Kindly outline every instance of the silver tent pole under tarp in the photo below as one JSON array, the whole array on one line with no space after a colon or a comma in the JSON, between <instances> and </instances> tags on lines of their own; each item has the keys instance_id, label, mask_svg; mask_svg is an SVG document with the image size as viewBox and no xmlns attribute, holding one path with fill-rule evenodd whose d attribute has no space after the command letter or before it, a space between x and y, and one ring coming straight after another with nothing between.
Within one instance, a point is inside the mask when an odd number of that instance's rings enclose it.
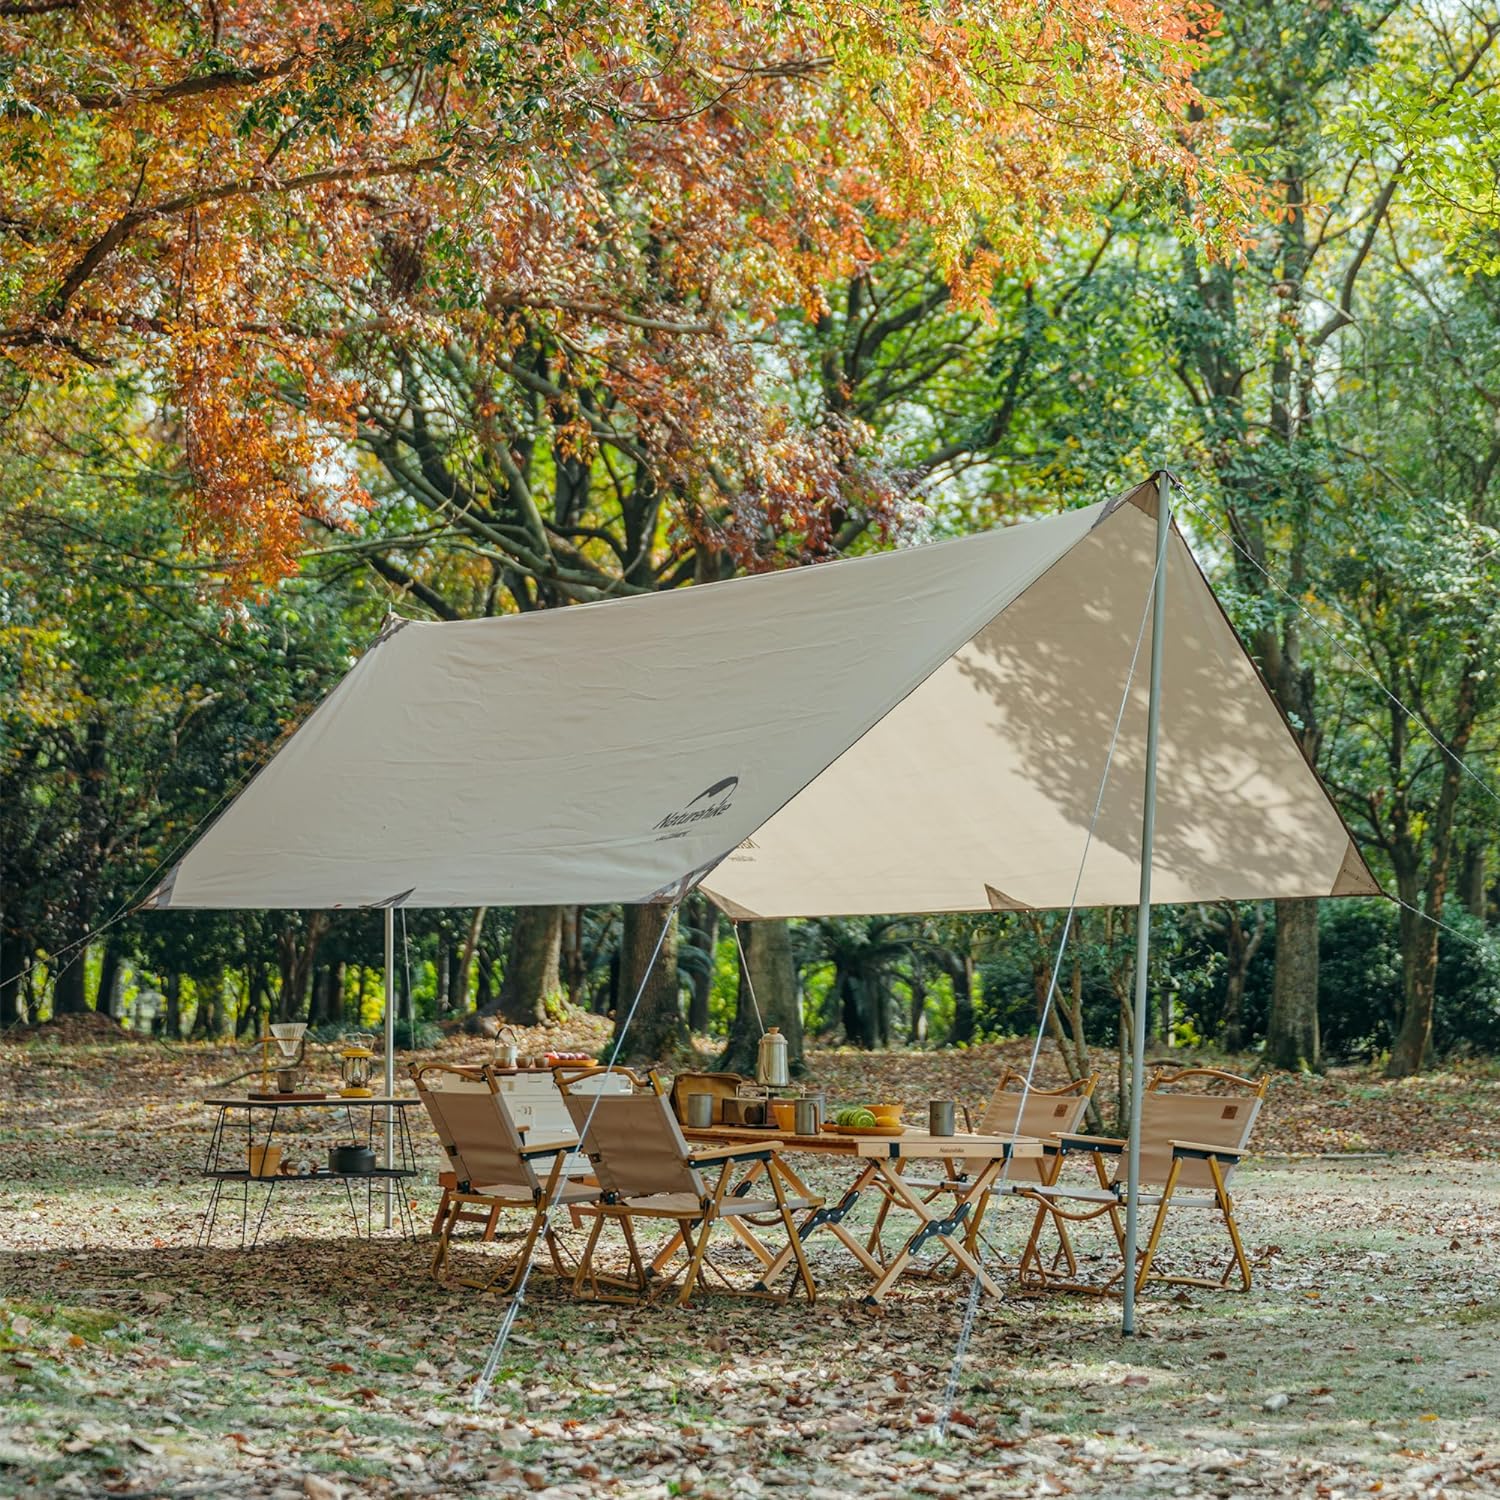
<instances>
[{"instance_id":1,"label":"silver tent pole under tarp","mask_svg":"<svg viewBox=\"0 0 1500 1500\"><path fill-rule=\"evenodd\" d=\"M1163 469L1155 475L1157 494L1156 558L1153 579L1152 621L1147 736L1141 846L1127 1163L1126 1231L1125 1235L1122 1330L1125 1335L1134 1335L1139 1196L1140 1140L1144 1071L1151 914L1151 885L1156 801L1168 547L1171 525L1170 495L1171 475Z\"/></svg>"},{"instance_id":2,"label":"silver tent pole under tarp","mask_svg":"<svg viewBox=\"0 0 1500 1500\"><path fill-rule=\"evenodd\" d=\"M385 985L384 1012L384 1092L387 1099L394 1097L395 1077L394 1050L394 1027L396 1006L395 933L395 907L393 903L385 907L384 948ZM388 1174L394 1165L393 1107L388 1104L385 1108L383 1165ZM387 1174L384 1195L384 1228L389 1231L393 1226L394 1179Z\"/></svg>"}]
</instances>

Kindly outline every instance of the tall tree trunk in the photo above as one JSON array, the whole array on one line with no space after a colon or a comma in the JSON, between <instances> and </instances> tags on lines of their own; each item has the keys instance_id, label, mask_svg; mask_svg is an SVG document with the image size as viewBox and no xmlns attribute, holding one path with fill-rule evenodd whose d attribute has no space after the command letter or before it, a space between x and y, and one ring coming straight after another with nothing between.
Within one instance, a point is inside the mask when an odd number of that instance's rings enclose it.
<instances>
[{"instance_id":1,"label":"tall tree trunk","mask_svg":"<svg viewBox=\"0 0 1500 1500\"><path fill-rule=\"evenodd\" d=\"M714 973L714 961L722 916L718 908L700 893L695 893L683 906L683 924L689 944L703 956L691 972L690 981L688 1024L691 1032L701 1034L709 1031L710 1017L709 1011Z\"/></svg>"},{"instance_id":2,"label":"tall tree trunk","mask_svg":"<svg viewBox=\"0 0 1500 1500\"><path fill-rule=\"evenodd\" d=\"M909 996L908 1045L916 1045L927 1040L927 987L919 971L914 969L908 980Z\"/></svg>"},{"instance_id":3,"label":"tall tree trunk","mask_svg":"<svg viewBox=\"0 0 1500 1500\"><path fill-rule=\"evenodd\" d=\"M1224 997L1221 1008L1219 1035L1220 1044L1228 1052L1239 1052L1245 1045L1244 1000L1250 967L1263 941L1266 928L1266 907L1264 902L1257 902L1255 908L1256 916L1253 930L1247 933L1240 911L1232 902L1228 905L1224 927L1227 961Z\"/></svg>"},{"instance_id":4,"label":"tall tree trunk","mask_svg":"<svg viewBox=\"0 0 1500 1500\"><path fill-rule=\"evenodd\" d=\"M677 914L662 904L626 905L623 909L620 970L614 1039L622 1062L650 1063L670 1057L687 1045L688 1037L681 1009L677 968ZM633 1018L627 1023L638 990L641 996Z\"/></svg>"},{"instance_id":5,"label":"tall tree trunk","mask_svg":"<svg viewBox=\"0 0 1500 1500\"><path fill-rule=\"evenodd\" d=\"M488 907L479 907L474 910L458 966L457 981L452 999L455 1008L460 1015L467 1013L469 1008L470 992L469 984L475 950L478 944Z\"/></svg>"},{"instance_id":6,"label":"tall tree trunk","mask_svg":"<svg viewBox=\"0 0 1500 1500\"><path fill-rule=\"evenodd\" d=\"M1265 1052L1266 1061L1272 1066L1294 1071L1317 1069L1321 1062L1317 1000L1319 960L1318 901L1314 899L1283 899L1276 901L1276 949L1272 997Z\"/></svg>"},{"instance_id":7,"label":"tall tree trunk","mask_svg":"<svg viewBox=\"0 0 1500 1500\"><path fill-rule=\"evenodd\" d=\"M164 992L166 1001L165 1012L165 1030L168 1037L175 1041L181 1039L181 976L176 972L171 972L165 977Z\"/></svg>"},{"instance_id":8,"label":"tall tree trunk","mask_svg":"<svg viewBox=\"0 0 1500 1500\"><path fill-rule=\"evenodd\" d=\"M556 1002L561 993L560 962L563 910L562 906L517 907L511 933L508 954L499 992L485 1014L498 1014L507 1022L525 1026L544 1025L549 1018L548 1007Z\"/></svg>"},{"instance_id":9,"label":"tall tree trunk","mask_svg":"<svg viewBox=\"0 0 1500 1500\"><path fill-rule=\"evenodd\" d=\"M944 951L942 959L951 981L954 995L954 1020L949 1039L952 1044L968 1044L974 1040L977 1027L974 990L975 986L975 968L972 956L968 954L956 954Z\"/></svg>"},{"instance_id":10,"label":"tall tree trunk","mask_svg":"<svg viewBox=\"0 0 1500 1500\"><path fill-rule=\"evenodd\" d=\"M1466 910L1474 917L1484 921L1487 914L1486 870L1485 849L1484 844L1476 840L1469 843L1465 848L1461 878L1461 898Z\"/></svg>"},{"instance_id":11,"label":"tall tree trunk","mask_svg":"<svg viewBox=\"0 0 1500 1500\"><path fill-rule=\"evenodd\" d=\"M63 966L55 976L53 996L53 1016L84 1013L88 1010L85 985L87 960L89 945L85 942L75 946Z\"/></svg>"},{"instance_id":12,"label":"tall tree trunk","mask_svg":"<svg viewBox=\"0 0 1500 1500\"><path fill-rule=\"evenodd\" d=\"M94 1005L96 1011L114 1018L118 1009L118 995L123 968L123 955L112 935L105 938L99 978Z\"/></svg>"},{"instance_id":13,"label":"tall tree trunk","mask_svg":"<svg viewBox=\"0 0 1500 1500\"><path fill-rule=\"evenodd\" d=\"M1417 1073L1426 1065L1431 1039L1435 998L1439 930L1411 909L1413 903L1400 909L1399 916L1403 979L1403 1008L1401 1024L1393 1044L1386 1072L1386 1077L1401 1078ZM1398 890L1405 886L1416 892L1416 879L1403 881L1398 877Z\"/></svg>"},{"instance_id":14,"label":"tall tree trunk","mask_svg":"<svg viewBox=\"0 0 1500 1500\"><path fill-rule=\"evenodd\" d=\"M584 907L570 905L563 908L562 935L560 946L560 965L566 989L569 1010L581 1008L583 989L587 976L583 948L584 923L583 919Z\"/></svg>"},{"instance_id":15,"label":"tall tree trunk","mask_svg":"<svg viewBox=\"0 0 1500 1500\"><path fill-rule=\"evenodd\" d=\"M805 1050L799 986L792 948L790 926L784 919L741 924L740 937L745 950L746 965L739 965L739 984L735 1014L726 1048L719 1061L720 1068L753 1078L757 1062L761 1030L755 1006L766 1029L776 1026L787 1039L789 1068L794 1077L805 1073ZM754 1002L749 988L753 983Z\"/></svg>"},{"instance_id":16,"label":"tall tree trunk","mask_svg":"<svg viewBox=\"0 0 1500 1500\"><path fill-rule=\"evenodd\" d=\"M1092 1074L1091 1060L1086 1036L1082 997L1082 960L1075 959L1068 989L1065 995L1060 991L1047 1017L1047 1026L1062 1059L1070 1081L1081 1081ZM1095 1132L1102 1130L1102 1121L1095 1098L1091 1094L1085 1111L1086 1127ZM1036 982L1039 1011L1044 1004L1047 980L1045 976Z\"/></svg>"},{"instance_id":17,"label":"tall tree trunk","mask_svg":"<svg viewBox=\"0 0 1500 1500\"><path fill-rule=\"evenodd\" d=\"M1133 1079L1130 1058L1133 1041L1133 1002L1125 999L1122 993L1119 998L1117 1021L1117 1117L1113 1128L1118 1137L1128 1137L1130 1117L1130 1093Z\"/></svg>"},{"instance_id":18,"label":"tall tree trunk","mask_svg":"<svg viewBox=\"0 0 1500 1500\"><path fill-rule=\"evenodd\" d=\"M1456 815L1463 782L1463 760L1478 712L1479 665L1472 658L1467 664L1460 684L1455 714L1455 730L1446 748L1441 787L1430 825L1424 899L1421 904L1425 919L1418 922L1414 913L1402 908L1403 983L1404 1001L1402 1022L1386 1072L1388 1078L1411 1076L1429 1064L1432 1045L1439 935L1456 841ZM1398 865L1398 887L1407 901L1403 885L1415 892L1415 880L1402 880ZM1408 917L1416 924L1409 928Z\"/></svg>"},{"instance_id":19,"label":"tall tree trunk","mask_svg":"<svg viewBox=\"0 0 1500 1500\"><path fill-rule=\"evenodd\" d=\"M25 1019L21 996L21 981L27 969L27 948L17 940L7 935L8 940L0 938L0 1028L12 1026Z\"/></svg>"}]
</instances>

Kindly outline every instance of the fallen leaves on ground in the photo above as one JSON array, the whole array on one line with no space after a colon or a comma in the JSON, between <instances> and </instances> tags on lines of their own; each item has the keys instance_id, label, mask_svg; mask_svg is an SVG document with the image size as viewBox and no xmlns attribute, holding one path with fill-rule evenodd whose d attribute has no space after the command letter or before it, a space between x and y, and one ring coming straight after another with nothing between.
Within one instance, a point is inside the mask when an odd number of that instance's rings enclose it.
<instances>
[{"instance_id":1,"label":"fallen leaves on ground","mask_svg":"<svg viewBox=\"0 0 1500 1500\"><path fill-rule=\"evenodd\" d=\"M809 1240L821 1297L784 1308L709 1298L687 1310L575 1304L553 1278L535 1277L489 1401L476 1412L467 1400L505 1306L492 1297L437 1287L426 1277L427 1244L351 1238L347 1207L327 1184L279 1195L259 1250L240 1251L236 1224L196 1249L209 1117L198 1100L230 1067L224 1054L135 1046L9 1049L4 1055L7 1110L0 1142L0 1494L224 1495L306 1500L362 1495L809 1496L1483 1495L1500 1492L1493 1423L1500 1305L1500 1166L1464 1158L1494 1154L1495 1081L1478 1071L1385 1089L1365 1074L1275 1081L1263 1139L1283 1153L1327 1152L1328 1100L1362 1150L1409 1149L1400 1159L1263 1161L1238 1179L1242 1226L1257 1270L1253 1293L1163 1292L1142 1304L1140 1338L1122 1340L1113 1299L1052 1296L982 1306L944 1443L936 1435L966 1297L951 1279L911 1280L881 1308L864 1307L853 1263L826 1235ZM954 1054L814 1054L815 1073L837 1097L897 1097L916 1115L930 1096L978 1100L1009 1048ZM1196 1214L1170 1243L1174 1263L1202 1268L1221 1248L1209 1215ZM1030 1223L1021 1204L1000 1204L988 1222L995 1255L1014 1252ZM1106 1266L1109 1246L1081 1230L1086 1270ZM808 1169L825 1192L842 1185L837 1162ZM416 1190L418 1224L431 1220L431 1178ZM1465 1143L1460 1123L1489 1131L1479 1146ZM426 1167L439 1166L436 1141L422 1134Z\"/></svg>"}]
</instances>

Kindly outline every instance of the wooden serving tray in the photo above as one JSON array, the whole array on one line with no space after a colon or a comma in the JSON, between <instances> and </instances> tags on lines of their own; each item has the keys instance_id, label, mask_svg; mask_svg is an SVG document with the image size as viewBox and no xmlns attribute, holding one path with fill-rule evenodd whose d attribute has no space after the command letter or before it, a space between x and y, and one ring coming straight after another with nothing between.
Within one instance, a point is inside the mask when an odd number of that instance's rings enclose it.
<instances>
[{"instance_id":1,"label":"wooden serving tray","mask_svg":"<svg viewBox=\"0 0 1500 1500\"><path fill-rule=\"evenodd\" d=\"M895 1137L904 1134L907 1127L903 1124L895 1126L879 1125L870 1127L856 1126L842 1126L832 1123L824 1123L821 1128L825 1133L853 1136L874 1136Z\"/></svg>"},{"instance_id":2,"label":"wooden serving tray","mask_svg":"<svg viewBox=\"0 0 1500 1500\"><path fill-rule=\"evenodd\" d=\"M290 1102L303 1101L319 1101L327 1099L329 1095L325 1092L298 1092L290 1093L249 1091L246 1096L248 1099L260 1101Z\"/></svg>"}]
</instances>

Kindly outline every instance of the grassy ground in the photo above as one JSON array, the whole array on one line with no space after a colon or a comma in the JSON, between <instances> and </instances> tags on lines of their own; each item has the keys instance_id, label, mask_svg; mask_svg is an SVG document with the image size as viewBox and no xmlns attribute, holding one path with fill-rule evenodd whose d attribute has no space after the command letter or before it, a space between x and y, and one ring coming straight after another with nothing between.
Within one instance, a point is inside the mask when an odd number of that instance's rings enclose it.
<instances>
[{"instance_id":1,"label":"grassy ground","mask_svg":"<svg viewBox=\"0 0 1500 1500\"><path fill-rule=\"evenodd\" d=\"M951 1282L914 1282L879 1310L863 1307L850 1261L815 1238L820 1297L813 1309L708 1301L685 1312L573 1305L548 1278L537 1278L491 1402L476 1415L465 1400L503 1306L432 1285L421 1245L349 1239L347 1210L326 1185L288 1190L259 1252L194 1248L208 1118L198 1100L224 1059L144 1045L50 1048L36 1044L0 1053L0 1494L330 1496L337 1494L772 1495L1414 1496L1500 1494L1500 1079L1481 1069L1388 1088L1361 1072L1276 1081L1260 1138L1270 1151L1240 1178L1241 1222L1257 1268L1253 1293L1157 1296L1142 1306L1143 1337L1120 1339L1115 1302L1081 1298L1015 1299L981 1308L947 1445L932 1441L965 1299ZM995 1048L956 1057L818 1055L817 1072L840 1098L896 1097L917 1108L938 1091L977 1101L1000 1061ZM1013 1247L1025 1215L1013 1204L990 1220L997 1248ZM1207 1259L1217 1247L1205 1224L1177 1241L1178 1260ZM435 1204L429 1178L416 1192L421 1217ZM422 1130L428 1166L438 1167L436 1143Z\"/></svg>"}]
</instances>

